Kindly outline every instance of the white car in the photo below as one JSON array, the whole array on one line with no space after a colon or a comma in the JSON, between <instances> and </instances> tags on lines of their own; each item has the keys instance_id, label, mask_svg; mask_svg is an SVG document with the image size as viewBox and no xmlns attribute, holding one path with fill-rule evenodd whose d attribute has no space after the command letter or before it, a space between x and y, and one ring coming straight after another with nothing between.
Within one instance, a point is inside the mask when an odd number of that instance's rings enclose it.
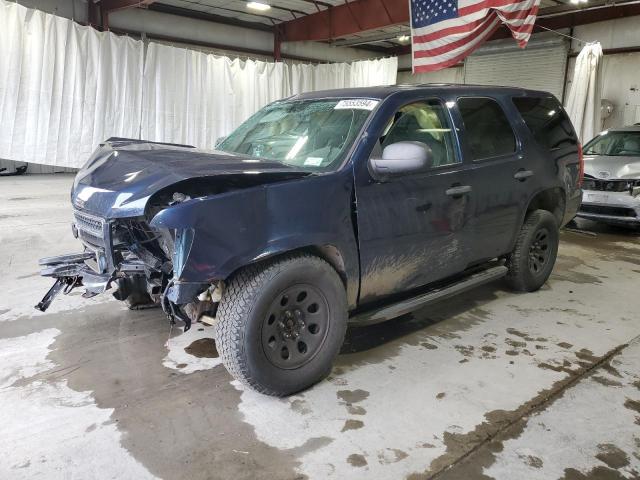
<instances>
[{"instance_id":1,"label":"white car","mask_svg":"<svg viewBox=\"0 0 640 480\"><path fill-rule=\"evenodd\" d=\"M615 129L605 130L584 146L584 175L582 204L576 216L611 224L640 227L640 125Z\"/></svg>"}]
</instances>

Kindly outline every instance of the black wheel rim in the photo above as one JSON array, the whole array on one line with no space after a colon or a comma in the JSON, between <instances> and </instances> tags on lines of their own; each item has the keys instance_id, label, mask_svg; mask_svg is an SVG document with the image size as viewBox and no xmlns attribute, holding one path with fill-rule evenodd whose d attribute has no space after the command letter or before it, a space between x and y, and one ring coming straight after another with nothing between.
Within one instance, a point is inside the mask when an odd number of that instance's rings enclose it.
<instances>
[{"instance_id":1,"label":"black wheel rim","mask_svg":"<svg viewBox=\"0 0 640 480\"><path fill-rule=\"evenodd\" d=\"M296 369L311 361L322 347L327 336L329 324L329 306L324 294L314 286L305 284L299 284L290 287L280 293L271 304L264 319L262 327L262 346L267 358L274 366L284 369Z\"/></svg>"},{"instance_id":2,"label":"black wheel rim","mask_svg":"<svg viewBox=\"0 0 640 480\"><path fill-rule=\"evenodd\" d=\"M529 247L528 258L528 264L530 272L534 275L540 275L544 270L549 260L550 254L550 244L549 231L545 228L540 228L535 232L532 243Z\"/></svg>"}]
</instances>

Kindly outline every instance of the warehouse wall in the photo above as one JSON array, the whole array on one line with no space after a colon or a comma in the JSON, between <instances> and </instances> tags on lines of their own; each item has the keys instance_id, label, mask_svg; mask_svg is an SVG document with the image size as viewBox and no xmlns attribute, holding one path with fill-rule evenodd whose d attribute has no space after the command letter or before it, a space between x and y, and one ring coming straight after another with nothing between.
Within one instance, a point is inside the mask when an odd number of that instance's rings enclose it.
<instances>
[{"instance_id":1,"label":"warehouse wall","mask_svg":"<svg viewBox=\"0 0 640 480\"><path fill-rule=\"evenodd\" d=\"M402 71L398 73L397 80L397 84L415 84L438 83L464 83L464 66L457 66L433 72L414 74L410 71Z\"/></svg>"},{"instance_id":2,"label":"warehouse wall","mask_svg":"<svg viewBox=\"0 0 640 480\"><path fill-rule=\"evenodd\" d=\"M578 26L574 28L573 35L575 37L588 42L595 41L599 41L604 49L632 47L640 47L640 16L635 16ZM572 42L572 50L579 51L580 47L576 41Z\"/></svg>"},{"instance_id":3,"label":"warehouse wall","mask_svg":"<svg viewBox=\"0 0 640 480\"><path fill-rule=\"evenodd\" d=\"M604 49L638 49L634 52L611 54L605 54L603 58L603 84L602 97L614 103L614 112L609 118L603 121L602 128L613 128L640 122L640 29L640 15L576 27L573 32L573 36L587 42L599 41ZM575 56L583 46L580 42L573 41L571 47L573 56L569 61L567 80L567 92L570 87L575 63Z\"/></svg>"}]
</instances>

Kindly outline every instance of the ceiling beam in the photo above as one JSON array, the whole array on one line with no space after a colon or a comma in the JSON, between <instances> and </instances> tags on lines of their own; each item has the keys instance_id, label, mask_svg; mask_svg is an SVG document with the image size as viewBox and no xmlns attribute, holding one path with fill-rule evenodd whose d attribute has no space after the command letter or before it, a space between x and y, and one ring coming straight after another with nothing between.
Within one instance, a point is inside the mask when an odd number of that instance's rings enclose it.
<instances>
[{"instance_id":1,"label":"ceiling beam","mask_svg":"<svg viewBox=\"0 0 640 480\"><path fill-rule=\"evenodd\" d=\"M324 41L338 38L360 32L408 22L409 18L408 0L357 0L329 8L282 24L284 41Z\"/></svg>"},{"instance_id":2,"label":"ceiling beam","mask_svg":"<svg viewBox=\"0 0 640 480\"><path fill-rule=\"evenodd\" d=\"M399 45L403 44L396 39L401 35L410 35L408 25L405 30L394 33L388 33L390 32L367 35L360 37L360 36L342 40L338 40L332 43L333 46L338 47L351 47L364 45L383 42L396 41Z\"/></svg>"},{"instance_id":3,"label":"ceiling beam","mask_svg":"<svg viewBox=\"0 0 640 480\"><path fill-rule=\"evenodd\" d=\"M155 2L157 0L102 0L100 4L103 11L111 12L112 11L125 9L135 7L141 7L149 5Z\"/></svg>"},{"instance_id":4,"label":"ceiling beam","mask_svg":"<svg viewBox=\"0 0 640 480\"><path fill-rule=\"evenodd\" d=\"M101 29L105 30L109 30L109 16L111 12L136 7L145 7L155 2L155 0L102 0L99 5L100 5Z\"/></svg>"},{"instance_id":5,"label":"ceiling beam","mask_svg":"<svg viewBox=\"0 0 640 480\"><path fill-rule=\"evenodd\" d=\"M271 32L273 27L261 22L253 22L240 20L232 16L225 16L188 9L160 3L156 3L149 6L148 9L154 11L178 16L224 24Z\"/></svg>"}]
</instances>

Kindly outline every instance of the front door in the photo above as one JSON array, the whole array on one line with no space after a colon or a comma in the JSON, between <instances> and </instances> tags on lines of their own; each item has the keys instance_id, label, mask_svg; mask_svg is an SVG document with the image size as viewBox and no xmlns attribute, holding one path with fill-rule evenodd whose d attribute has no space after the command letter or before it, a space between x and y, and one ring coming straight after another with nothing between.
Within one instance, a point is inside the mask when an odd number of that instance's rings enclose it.
<instances>
[{"instance_id":1,"label":"front door","mask_svg":"<svg viewBox=\"0 0 640 480\"><path fill-rule=\"evenodd\" d=\"M372 156L381 155L384 147L400 141L423 142L432 152L432 167L426 172L393 178L383 183L374 180L366 168L358 169L356 175L357 220L360 249L361 275L360 303L365 304L386 296L407 291L459 272L465 268L468 244L465 239L471 199L468 177L457 146L457 141L449 113L440 100L424 100L405 105L394 114L383 129L372 152Z\"/></svg>"}]
</instances>

